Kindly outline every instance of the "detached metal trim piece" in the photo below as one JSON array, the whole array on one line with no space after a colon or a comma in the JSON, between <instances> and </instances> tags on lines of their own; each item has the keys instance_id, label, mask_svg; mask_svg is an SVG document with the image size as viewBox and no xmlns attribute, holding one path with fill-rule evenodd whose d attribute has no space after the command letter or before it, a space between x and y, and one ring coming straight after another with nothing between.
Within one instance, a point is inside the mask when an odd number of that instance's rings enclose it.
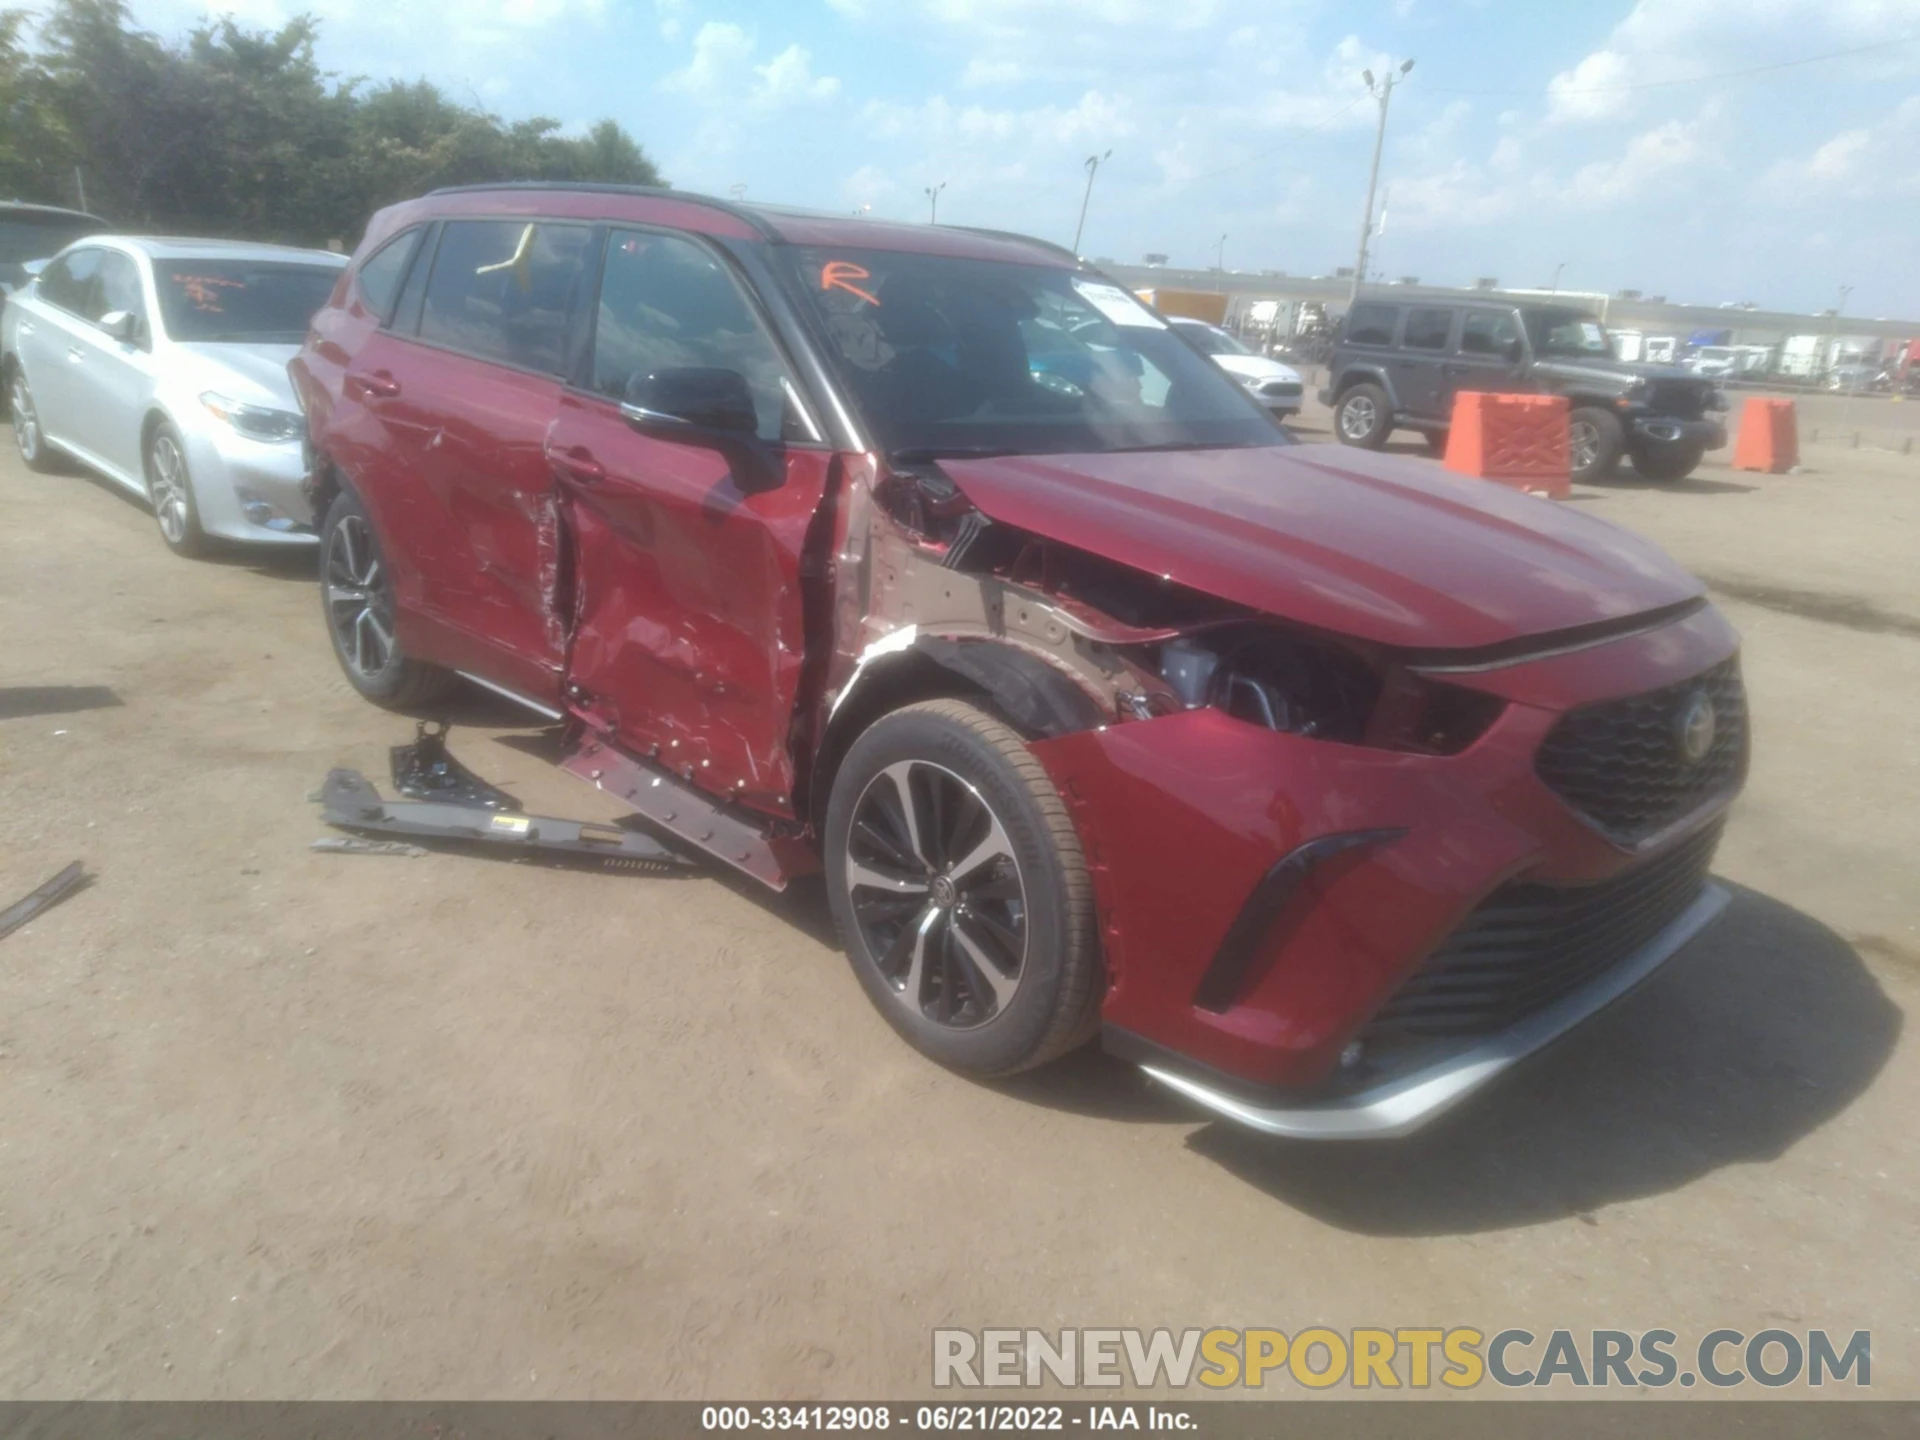
<instances>
[{"instance_id":1,"label":"detached metal trim piece","mask_svg":"<svg viewBox=\"0 0 1920 1440\"><path fill-rule=\"evenodd\" d=\"M25 925L42 913L90 882L82 861L74 861L26 896L0 912L0 939Z\"/></svg>"},{"instance_id":2,"label":"detached metal trim piece","mask_svg":"<svg viewBox=\"0 0 1920 1440\"><path fill-rule=\"evenodd\" d=\"M1266 1134L1301 1139L1337 1140L1394 1138L1413 1132L1456 1105L1522 1059L1554 1041L1634 989L1718 917L1731 901L1727 890L1710 882L1689 908L1643 948L1592 981L1495 1035L1475 1042L1438 1063L1337 1100L1293 1106L1269 1106L1229 1094L1157 1065L1141 1065L1146 1073L1200 1105Z\"/></svg>"},{"instance_id":3,"label":"detached metal trim piece","mask_svg":"<svg viewBox=\"0 0 1920 1440\"><path fill-rule=\"evenodd\" d=\"M481 843L525 851L585 856L608 862L640 862L650 866L680 868L693 863L647 835L608 825L497 811L448 801L385 801L362 775L348 769L331 770L321 791L322 819L328 824L351 831L466 843Z\"/></svg>"}]
</instances>

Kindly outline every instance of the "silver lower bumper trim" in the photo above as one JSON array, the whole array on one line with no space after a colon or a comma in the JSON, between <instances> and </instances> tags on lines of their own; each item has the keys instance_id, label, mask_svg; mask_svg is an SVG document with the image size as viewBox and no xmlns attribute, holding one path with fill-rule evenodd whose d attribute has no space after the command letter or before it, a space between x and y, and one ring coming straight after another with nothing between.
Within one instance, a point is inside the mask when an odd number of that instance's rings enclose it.
<instances>
[{"instance_id":1,"label":"silver lower bumper trim","mask_svg":"<svg viewBox=\"0 0 1920 1440\"><path fill-rule=\"evenodd\" d=\"M1204 1107L1267 1134L1300 1139L1383 1139L1406 1135L1436 1118L1522 1059L1549 1044L1634 988L1674 955L1725 910L1731 898L1723 887L1709 882L1695 901L1651 942L1601 976L1493 1036L1479 1040L1439 1062L1340 1099L1281 1108L1244 1100L1154 1065L1142 1065L1147 1074Z\"/></svg>"},{"instance_id":2,"label":"silver lower bumper trim","mask_svg":"<svg viewBox=\"0 0 1920 1440\"><path fill-rule=\"evenodd\" d=\"M550 720L558 721L565 718L561 712L527 697L509 688L467 671L455 672L467 680Z\"/></svg>"}]
</instances>

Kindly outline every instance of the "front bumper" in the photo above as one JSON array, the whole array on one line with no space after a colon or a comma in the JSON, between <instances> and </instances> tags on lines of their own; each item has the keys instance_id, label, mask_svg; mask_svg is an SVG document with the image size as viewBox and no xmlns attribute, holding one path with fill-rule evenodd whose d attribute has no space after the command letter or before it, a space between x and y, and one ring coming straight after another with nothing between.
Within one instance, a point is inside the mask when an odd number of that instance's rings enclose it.
<instances>
[{"instance_id":1,"label":"front bumper","mask_svg":"<svg viewBox=\"0 0 1920 1440\"><path fill-rule=\"evenodd\" d=\"M1630 431L1635 438L1652 444L1693 447L1709 450L1723 448L1727 442L1727 432L1723 423L1712 419L1686 420L1653 414L1643 413L1629 416Z\"/></svg>"},{"instance_id":2,"label":"front bumper","mask_svg":"<svg viewBox=\"0 0 1920 1440\"><path fill-rule=\"evenodd\" d=\"M1710 883L1686 910L1651 942L1578 990L1523 1018L1505 1031L1469 1042L1439 1056L1431 1055L1405 1073L1378 1080L1362 1090L1317 1101L1282 1095L1250 1097L1229 1084L1207 1083L1182 1072L1176 1063L1143 1059L1141 1067L1150 1076L1206 1108L1264 1133L1288 1138L1325 1140L1384 1139L1404 1136L1434 1120L1528 1056L1544 1048L1637 988L1723 912L1731 899L1724 888ZM1110 1048L1126 1052L1125 1042Z\"/></svg>"},{"instance_id":3,"label":"front bumper","mask_svg":"<svg viewBox=\"0 0 1920 1440\"><path fill-rule=\"evenodd\" d=\"M1627 846L1611 841L1545 785L1534 767L1543 740L1568 710L1690 681L1736 652L1737 638L1718 613L1707 607L1662 627L1604 644L1446 678L1501 696L1507 709L1478 740L1456 755L1418 754L1323 742L1249 725L1205 708L1035 742L1032 748L1067 803L1092 869L1109 982L1101 1013L1110 1033L1138 1038L1143 1063L1196 1098L1283 1134L1394 1135L1421 1123L1614 998L1596 974L1631 984L1677 950L1719 907L1676 892L1676 906L1596 968L1576 976L1544 1007L1404 1048L1382 1039L1376 1021L1494 894L1520 881L1565 892L1629 878L1680 849L1681 833ZM1702 833L1733 793L1729 788L1688 819L1686 834ZM1341 1056L1359 1039L1362 1064L1343 1070ZM1297 856L1308 859L1298 877L1285 874Z\"/></svg>"},{"instance_id":4,"label":"front bumper","mask_svg":"<svg viewBox=\"0 0 1920 1440\"><path fill-rule=\"evenodd\" d=\"M306 469L302 445L295 443L268 443L250 439L220 425L210 424L187 433L189 459L201 521L208 533L251 544L309 546L317 542L312 507L303 485Z\"/></svg>"}]
</instances>

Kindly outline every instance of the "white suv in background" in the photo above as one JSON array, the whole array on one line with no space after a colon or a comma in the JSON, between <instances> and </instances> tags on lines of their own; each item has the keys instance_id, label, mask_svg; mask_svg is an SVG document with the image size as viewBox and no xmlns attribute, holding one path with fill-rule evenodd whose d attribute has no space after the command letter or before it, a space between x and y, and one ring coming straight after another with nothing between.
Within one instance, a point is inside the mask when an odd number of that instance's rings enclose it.
<instances>
[{"instance_id":1,"label":"white suv in background","mask_svg":"<svg viewBox=\"0 0 1920 1440\"><path fill-rule=\"evenodd\" d=\"M1168 317L1176 332L1249 390L1276 419L1286 420L1298 414L1302 405L1304 387L1301 376L1291 367L1255 353L1227 331L1204 321L1182 317Z\"/></svg>"}]
</instances>

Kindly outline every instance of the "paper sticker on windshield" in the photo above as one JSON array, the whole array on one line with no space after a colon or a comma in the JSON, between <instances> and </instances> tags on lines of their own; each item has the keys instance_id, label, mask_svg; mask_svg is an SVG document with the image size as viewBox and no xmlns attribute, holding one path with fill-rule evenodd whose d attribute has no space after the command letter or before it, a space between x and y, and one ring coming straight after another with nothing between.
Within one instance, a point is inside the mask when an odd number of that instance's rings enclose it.
<instances>
[{"instance_id":1,"label":"paper sticker on windshield","mask_svg":"<svg viewBox=\"0 0 1920 1440\"><path fill-rule=\"evenodd\" d=\"M1164 323L1125 291L1115 285L1074 278L1071 283L1078 294L1115 325L1142 328L1165 328Z\"/></svg>"}]
</instances>

